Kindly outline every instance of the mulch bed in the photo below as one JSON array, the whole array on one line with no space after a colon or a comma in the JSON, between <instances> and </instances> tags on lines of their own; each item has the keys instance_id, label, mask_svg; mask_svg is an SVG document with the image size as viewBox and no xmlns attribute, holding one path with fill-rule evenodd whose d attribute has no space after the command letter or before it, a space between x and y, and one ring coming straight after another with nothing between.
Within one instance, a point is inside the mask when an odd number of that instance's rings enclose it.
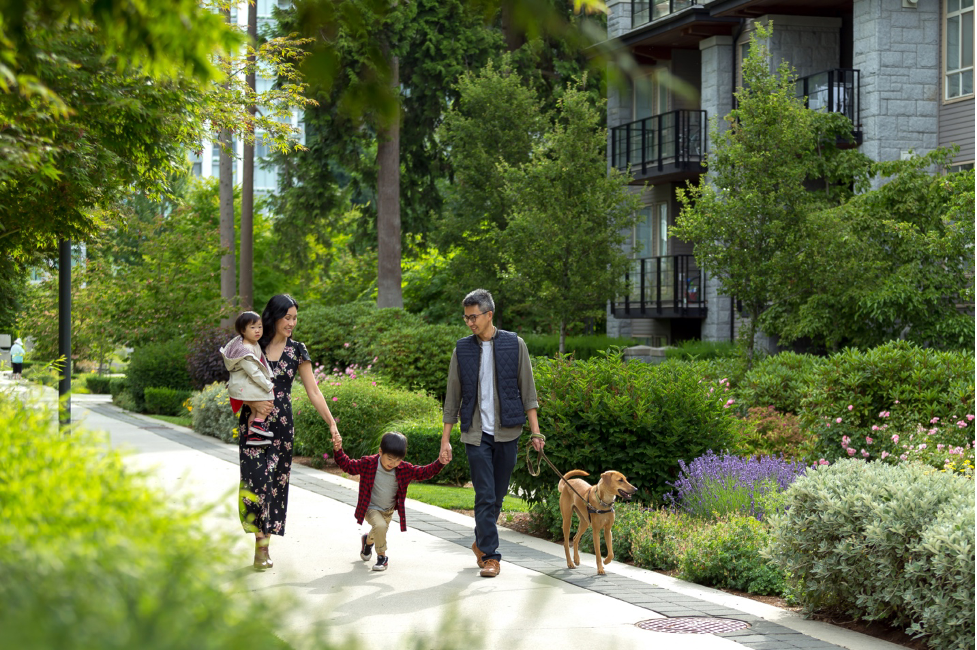
<instances>
[{"instance_id":1,"label":"mulch bed","mask_svg":"<svg viewBox=\"0 0 977 650\"><path fill-rule=\"evenodd\" d=\"M817 613L810 616L811 619L828 623L914 650L927 650L928 647L924 639L914 639L899 628L876 622L869 623L851 620L846 616L827 613ZM513 512L503 512L499 518L498 524L521 533L558 544L541 533L534 525L530 513ZM783 609L795 612L801 612L801 607L790 605L781 597L758 595L731 589L719 588L723 592L757 601ZM330 457L324 466L316 468L336 475L345 475ZM294 456L293 462L312 467L313 457ZM474 517L474 510L454 510L470 517ZM677 576L678 570L656 572L673 577ZM359 476L345 476L351 480L358 481Z\"/></svg>"}]
</instances>

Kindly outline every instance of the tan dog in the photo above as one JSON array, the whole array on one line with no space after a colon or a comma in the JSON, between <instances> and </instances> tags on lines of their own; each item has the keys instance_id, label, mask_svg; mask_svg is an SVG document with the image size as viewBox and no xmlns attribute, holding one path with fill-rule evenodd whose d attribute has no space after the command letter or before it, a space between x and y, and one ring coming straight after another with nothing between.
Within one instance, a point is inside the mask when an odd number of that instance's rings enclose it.
<instances>
[{"instance_id":1,"label":"tan dog","mask_svg":"<svg viewBox=\"0 0 977 650\"><path fill-rule=\"evenodd\" d=\"M568 568L575 568L580 564L579 549L579 542L586 530L592 526L593 538L599 576L605 574L604 565L612 562L614 556L612 528L615 518L613 504L617 496L629 501L637 490L622 473L613 470L605 471L596 485L592 486L582 479L572 477L590 475L582 470L573 470L566 473L559 484L560 498L560 507L566 557ZM573 541L573 560L571 560L569 545L569 536L574 510L577 514L579 522L577 531ZM599 534L602 528L604 532L604 539L607 550L607 557L602 559L600 551Z\"/></svg>"}]
</instances>

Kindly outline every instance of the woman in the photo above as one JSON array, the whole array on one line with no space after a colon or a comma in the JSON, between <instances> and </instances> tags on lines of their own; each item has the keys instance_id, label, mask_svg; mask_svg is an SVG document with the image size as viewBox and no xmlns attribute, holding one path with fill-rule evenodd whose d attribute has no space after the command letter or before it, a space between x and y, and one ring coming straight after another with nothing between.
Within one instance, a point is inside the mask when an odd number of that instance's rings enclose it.
<instances>
[{"instance_id":1,"label":"woman","mask_svg":"<svg viewBox=\"0 0 977 650\"><path fill-rule=\"evenodd\" d=\"M297 321L298 303L286 293L270 298L262 314L263 331L259 344L273 373L275 402L245 402L241 412L241 431L246 431L250 419L259 414L265 416L265 424L274 437L271 445L263 447L245 446L246 435L239 435L239 451L241 474L240 511L244 530L255 534L254 569L263 570L273 566L268 549L271 535L284 535L290 473L293 451L294 425L291 406L291 387L296 374L300 377L312 405L329 425L331 434L336 435L338 431L335 421L315 381L310 357L304 344L292 340L291 335Z\"/></svg>"},{"instance_id":2,"label":"woman","mask_svg":"<svg viewBox=\"0 0 977 650\"><path fill-rule=\"evenodd\" d=\"M10 350L12 369L12 377L15 381L21 379L25 350L21 338L17 338Z\"/></svg>"}]
</instances>

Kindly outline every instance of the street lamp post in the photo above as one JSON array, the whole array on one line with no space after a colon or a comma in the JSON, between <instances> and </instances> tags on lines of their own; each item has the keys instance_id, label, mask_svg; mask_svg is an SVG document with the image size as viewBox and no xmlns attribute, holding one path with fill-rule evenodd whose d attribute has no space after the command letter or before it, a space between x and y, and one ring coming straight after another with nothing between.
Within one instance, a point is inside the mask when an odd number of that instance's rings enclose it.
<instances>
[{"instance_id":1,"label":"street lamp post","mask_svg":"<svg viewBox=\"0 0 977 650\"><path fill-rule=\"evenodd\" d=\"M71 240L64 239L60 241L59 254L59 356L64 359L62 371L62 377L59 383L59 404L63 407L60 411L60 421L64 426L71 423L71 405L70 401L71 379Z\"/></svg>"}]
</instances>

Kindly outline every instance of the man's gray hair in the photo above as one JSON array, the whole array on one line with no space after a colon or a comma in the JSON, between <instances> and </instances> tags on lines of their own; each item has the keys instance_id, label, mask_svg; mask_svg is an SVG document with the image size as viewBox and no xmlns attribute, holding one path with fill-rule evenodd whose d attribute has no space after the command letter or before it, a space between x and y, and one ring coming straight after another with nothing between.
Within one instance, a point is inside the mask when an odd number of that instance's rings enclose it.
<instances>
[{"instance_id":1,"label":"man's gray hair","mask_svg":"<svg viewBox=\"0 0 977 650\"><path fill-rule=\"evenodd\" d=\"M467 294L463 300L463 307L478 306L479 310L483 312L490 311L495 311L495 304L492 296L489 291L482 289L476 289Z\"/></svg>"}]
</instances>

